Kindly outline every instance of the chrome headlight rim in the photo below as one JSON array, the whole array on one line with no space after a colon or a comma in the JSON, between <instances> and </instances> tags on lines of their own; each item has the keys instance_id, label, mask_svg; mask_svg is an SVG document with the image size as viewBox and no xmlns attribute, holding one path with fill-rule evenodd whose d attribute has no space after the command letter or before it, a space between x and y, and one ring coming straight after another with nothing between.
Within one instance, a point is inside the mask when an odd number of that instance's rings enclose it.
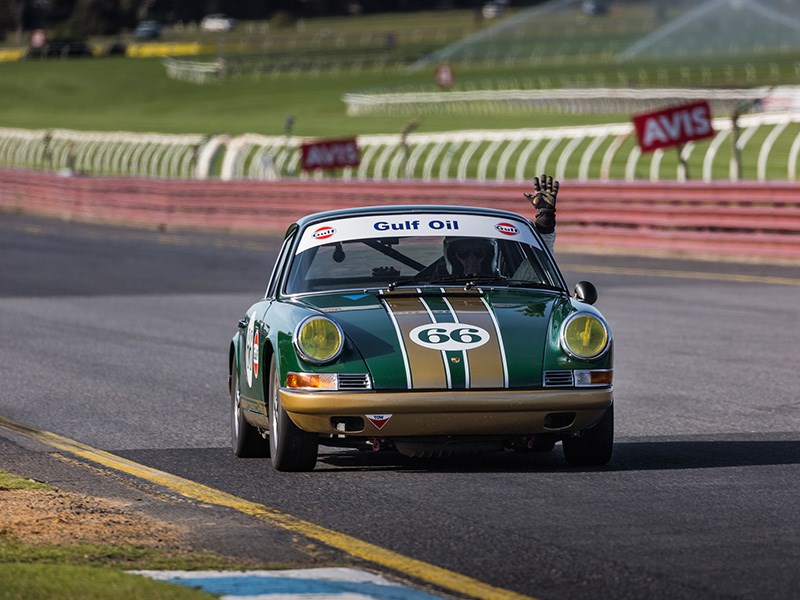
<instances>
[{"instance_id":1,"label":"chrome headlight rim","mask_svg":"<svg viewBox=\"0 0 800 600\"><path fill-rule=\"evenodd\" d=\"M344 348L344 334L339 324L333 320L325 316L319 315L310 315L298 323L293 332L292 337L293 346L298 356L305 362L316 365L323 365L335 361L341 354ZM319 358L309 355L300 343L300 335L303 330L313 320L322 320L327 322L334 326L337 330L339 339L338 344L335 350L329 357Z\"/></svg>"},{"instance_id":2,"label":"chrome headlight rim","mask_svg":"<svg viewBox=\"0 0 800 600\"><path fill-rule=\"evenodd\" d=\"M559 343L564 352L572 358L584 361L593 361L599 359L608 351L611 346L611 333L609 325L603 318L596 314L586 311L577 311L566 318L562 323L559 334ZM594 319L600 323L604 329L606 340L604 346L596 353L592 355L583 355L572 350L569 346L566 339L566 334L569 324L574 320L581 317L586 317Z\"/></svg>"}]
</instances>

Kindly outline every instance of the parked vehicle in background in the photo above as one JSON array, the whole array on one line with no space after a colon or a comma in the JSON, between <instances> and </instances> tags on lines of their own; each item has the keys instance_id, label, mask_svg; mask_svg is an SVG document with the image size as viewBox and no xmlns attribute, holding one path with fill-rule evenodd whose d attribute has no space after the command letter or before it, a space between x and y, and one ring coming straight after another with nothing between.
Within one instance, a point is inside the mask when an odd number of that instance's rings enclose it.
<instances>
[{"instance_id":1,"label":"parked vehicle in background","mask_svg":"<svg viewBox=\"0 0 800 600\"><path fill-rule=\"evenodd\" d=\"M508 6L508 0L494 0L483 5L481 12L483 19L493 19L502 16Z\"/></svg>"},{"instance_id":2,"label":"parked vehicle in background","mask_svg":"<svg viewBox=\"0 0 800 600\"><path fill-rule=\"evenodd\" d=\"M106 56L125 56L127 49L127 45L123 42L119 41L115 41L110 43L106 46L104 51Z\"/></svg>"},{"instance_id":3,"label":"parked vehicle in background","mask_svg":"<svg viewBox=\"0 0 800 600\"><path fill-rule=\"evenodd\" d=\"M92 47L84 41L78 40L53 40L37 48L32 47L27 50L26 54L26 58L62 58L91 57L94 55Z\"/></svg>"},{"instance_id":4,"label":"parked vehicle in background","mask_svg":"<svg viewBox=\"0 0 800 600\"><path fill-rule=\"evenodd\" d=\"M138 40L148 40L159 39L161 36L161 25L158 21L150 20L142 21L138 24L133 33L133 37Z\"/></svg>"},{"instance_id":5,"label":"parked vehicle in background","mask_svg":"<svg viewBox=\"0 0 800 600\"><path fill-rule=\"evenodd\" d=\"M200 25L201 29L205 31L216 32L224 32L229 31L235 28L237 23L236 19L231 18L223 14L211 14L203 18Z\"/></svg>"},{"instance_id":6,"label":"parked vehicle in background","mask_svg":"<svg viewBox=\"0 0 800 600\"><path fill-rule=\"evenodd\" d=\"M606 15L609 11L608 2L605 0L583 0L582 7L584 14L593 16L600 15Z\"/></svg>"}]
</instances>

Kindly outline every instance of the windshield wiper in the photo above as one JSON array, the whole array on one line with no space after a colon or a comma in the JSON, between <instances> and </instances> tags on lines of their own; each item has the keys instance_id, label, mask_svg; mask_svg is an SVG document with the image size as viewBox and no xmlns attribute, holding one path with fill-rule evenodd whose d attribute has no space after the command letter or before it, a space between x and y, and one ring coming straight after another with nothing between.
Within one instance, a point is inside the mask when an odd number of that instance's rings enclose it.
<instances>
[{"instance_id":1,"label":"windshield wiper","mask_svg":"<svg viewBox=\"0 0 800 600\"><path fill-rule=\"evenodd\" d=\"M507 285L508 280L506 277L499 275L495 275L491 276L478 276L470 277L468 282L465 285L465 290L471 289L477 285L482 284L500 284Z\"/></svg>"},{"instance_id":2,"label":"windshield wiper","mask_svg":"<svg viewBox=\"0 0 800 600\"><path fill-rule=\"evenodd\" d=\"M555 290L561 289L549 284L522 279L511 279L501 275L477 275L473 276L455 275L450 275L437 278L431 281L431 284L456 283L464 283L465 290L469 290L480 285L499 285L511 287L527 287L540 289Z\"/></svg>"},{"instance_id":3,"label":"windshield wiper","mask_svg":"<svg viewBox=\"0 0 800 600\"><path fill-rule=\"evenodd\" d=\"M480 285L501 285L511 287L529 287L533 288L555 290L559 289L554 286L544 283L521 279L511 279L498 274L494 275L445 275L431 278L429 274L419 274L405 278L398 279L388 284L388 291L392 291L400 286L405 286L417 284L430 285L463 284L465 289L468 290Z\"/></svg>"},{"instance_id":4,"label":"windshield wiper","mask_svg":"<svg viewBox=\"0 0 800 600\"><path fill-rule=\"evenodd\" d=\"M447 275L438 277L430 281L431 284L464 283L467 290L471 289L480 283L499 283L504 284L509 280L504 276L496 274L494 275Z\"/></svg>"},{"instance_id":5,"label":"windshield wiper","mask_svg":"<svg viewBox=\"0 0 800 600\"><path fill-rule=\"evenodd\" d=\"M392 291L399 286L406 286L415 284L432 285L437 285L449 283L463 283L474 287L476 280L485 281L494 281L499 280L504 281L503 276L485 276L481 277L475 276L453 275L445 275L432 278L430 273L425 274L419 273L415 275L395 280L388 285L388 290Z\"/></svg>"},{"instance_id":6,"label":"windshield wiper","mask_svg":"<svg viewBox=\"0 0 800 600\"><path fill-rule=\"evenodd\" d=\"M398 279L391 282L388 286L388 291L393 291L396 287L401 286L406 286L412 284L422 283L426 284L430 283L430 274L426 274L418 273L418 274L404 278Z\"/></svg>"}]
</instances>

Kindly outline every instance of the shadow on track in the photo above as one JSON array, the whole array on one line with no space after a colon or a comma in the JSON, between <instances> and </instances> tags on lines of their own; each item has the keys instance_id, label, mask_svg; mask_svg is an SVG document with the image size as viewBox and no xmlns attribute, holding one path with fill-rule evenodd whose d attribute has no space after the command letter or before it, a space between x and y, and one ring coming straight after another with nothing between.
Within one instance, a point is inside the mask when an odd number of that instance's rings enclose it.
<instances>
[{"instance_id":1,"label":"shadow on track","mask_svg":"<svg viewBox=\"0 0 800 600\"><path fill-rule=\"evenodd\" d=\"M409 459L395 452L364 453L351 451L322 454L316 470L354 470L358 471L381 470L454 471L476 472L551 471L556 470L573 471L628 471L667 470L800 464L800 441L773 440L743 441L715 440L694 440L690 441L637 441L616 443L611 463L603 468L578 468L566 466L560 446L548 453L523 453L505 452L452 457L445 459Z\"/></svg>"},{"instance_id":2,"label":"shadow on track","mask_svg":"<svg viewBox=\"0 0 800 600\"><path fill-rule=\"evenodd\" d=\"M786 465L800 464L800 440L664 440L622 441L616 443L611 463L605 467L595 468L570 467L566 464L559 444L552 452L497 452L437 459L414 459L405 457L394 451L366 452L322 447L315 471L320 473L371 472L506 472L628 472L658 470L704 469L731 467ZM211 465L218 466L220 474L251 473L252 468L271 470L268 459L236 459L228 447L208 448L128 451L120 454L133 460L191 478L199 476L192 468L179 468L178 465L203 465L204 472ZM211 485L222 485L225 477L220 475Z\"/></svg>"}]
</instances>

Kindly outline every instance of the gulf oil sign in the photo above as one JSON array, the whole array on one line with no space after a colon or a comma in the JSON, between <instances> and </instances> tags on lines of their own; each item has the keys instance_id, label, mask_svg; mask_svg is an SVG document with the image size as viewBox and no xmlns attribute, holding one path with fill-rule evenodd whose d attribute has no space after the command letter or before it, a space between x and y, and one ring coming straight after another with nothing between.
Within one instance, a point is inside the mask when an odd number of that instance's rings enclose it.
<instances>
[{"instance_id":1,"label":"gulf oil sign","mask_svg":"<svg viewBox=\"0 0 800 600\"><path fill-rule=\"evenodd\" d=\"M661 110L635 115L633 121L639 145L642 152L648 152L661 148L682 145L688 142L714 137L710 107L707 101L698 101Z\"/></svg>"}]
</instances>

